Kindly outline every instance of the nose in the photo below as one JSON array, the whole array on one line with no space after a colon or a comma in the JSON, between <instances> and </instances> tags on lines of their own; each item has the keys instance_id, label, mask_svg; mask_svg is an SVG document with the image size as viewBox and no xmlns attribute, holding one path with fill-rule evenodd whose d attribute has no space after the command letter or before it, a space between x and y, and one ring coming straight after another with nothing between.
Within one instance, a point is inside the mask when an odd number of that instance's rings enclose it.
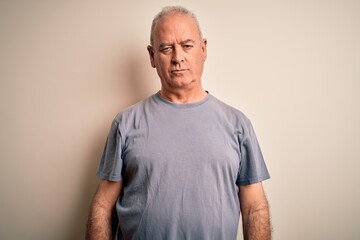
<instances>
[{"instance_id":1,"label":"nose","mask_svg":"<svg viewBox=\"0 0 360 240\"><path fill-rule=\"evenodd\" d=\"M176 46L173 52L172 59L172 63L175 64L181 64L179 63L184 62L184 56L181 48L177 47Z\"/></svg>"}]
</instances>

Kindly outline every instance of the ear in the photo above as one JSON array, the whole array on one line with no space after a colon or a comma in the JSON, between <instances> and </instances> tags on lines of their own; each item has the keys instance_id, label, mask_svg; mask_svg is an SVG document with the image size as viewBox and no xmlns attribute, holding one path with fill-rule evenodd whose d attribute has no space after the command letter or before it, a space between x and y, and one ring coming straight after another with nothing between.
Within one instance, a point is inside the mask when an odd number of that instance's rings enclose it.
<instances>
[{"instance_id":1,"label":"ear","mask_svg":"<svg viewBox=\"0 0 360 240\"><path fill-rule=\"evenodd\" d=\"M154 54L154 50L152 46L150 45L148 45L147 48L149 54L151 65L154 69L156 66L155 67Z\"/></svg>"},{"instance_id":2,"label":"ear","mask_svg":"<svg viewBox=\"0 0 360 240\"><path fill-rule=\"evenodd\" d=\"M207 39L205 38L203 38L201 42L201 50L202 48L203 57L204 63L207 57Z\"/></svg>"}]
</instances>

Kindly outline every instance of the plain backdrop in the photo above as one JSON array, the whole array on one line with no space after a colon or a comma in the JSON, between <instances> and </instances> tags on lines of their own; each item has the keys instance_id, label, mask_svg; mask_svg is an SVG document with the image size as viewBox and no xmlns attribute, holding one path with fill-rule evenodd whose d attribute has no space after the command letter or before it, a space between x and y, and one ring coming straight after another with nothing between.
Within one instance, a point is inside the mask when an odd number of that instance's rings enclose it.
<instances>
[{"instance_id":1,"label":"plain backdrop","mask_svg":"<svg viewBox=\"0 0 360 240\"><path fill-rule=\"evenodd\" d=\"M135 1L20 1L0 0L0 115L0 239L56 240L65 239L83 239L89 204L99 182L95 174L112 119L119 111L158 90L160 86L156 71L151 68L146 49L152 18L165 5L183 5L196 13L208 42L208 56L203 77L204 87L217 97L244 112L252 121L272 178L264 183L270 204L275 240L360 239L360 181L359 177L360 155L360 1L343 0L205 1Z\"/></svg>"}]
</instances>

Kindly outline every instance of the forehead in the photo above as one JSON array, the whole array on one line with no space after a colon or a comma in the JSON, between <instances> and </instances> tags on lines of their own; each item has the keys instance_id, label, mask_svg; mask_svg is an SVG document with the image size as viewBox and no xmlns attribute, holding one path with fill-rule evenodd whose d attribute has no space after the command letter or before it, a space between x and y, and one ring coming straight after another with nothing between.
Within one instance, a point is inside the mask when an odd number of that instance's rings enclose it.
<instances>
[{"instance_id":1,"label":"forehead","mask_svg":"<svg viewBox=\"0 0 360 240\"><path fill-rule=\"evenodd\" d=\"M199 30L195 21L192 17L182 14L172 14L162 18L156 25L154 31L154 43L159 42L165 42L182 41L185 39L197 40L200 36Z\"/></svg>"}]
</instances>

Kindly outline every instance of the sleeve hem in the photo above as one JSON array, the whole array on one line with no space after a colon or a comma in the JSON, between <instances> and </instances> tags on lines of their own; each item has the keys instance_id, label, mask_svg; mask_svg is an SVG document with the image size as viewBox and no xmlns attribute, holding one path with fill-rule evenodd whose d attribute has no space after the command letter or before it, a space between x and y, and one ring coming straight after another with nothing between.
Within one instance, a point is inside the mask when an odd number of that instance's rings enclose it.
<instances>
[{"instance_id":1,"label":"sleeve hem","mask_svg":"<svg viewBox=\"0 0 360 240\"><path fill-rule=\"evenodd\" d=\"M122 179L121 175L113 175L102 173L103 172L98 172L97 175L100 179L104 180L115 181L117 182L122 180Z\"/></svg>"},{"instance_id":2,"label":"sleeve hem","mask_svg":"<svg viewBox=\"0 0 360 240\"><path fill-rule=\"evenodd\" d=\"M259 182L263 182L262 181L270 179L270 176L269 175L259 178L253 178L239 179L236 183L238 186L243 185L248 185L255 184Z\"/></svg>"}]
</instances>

